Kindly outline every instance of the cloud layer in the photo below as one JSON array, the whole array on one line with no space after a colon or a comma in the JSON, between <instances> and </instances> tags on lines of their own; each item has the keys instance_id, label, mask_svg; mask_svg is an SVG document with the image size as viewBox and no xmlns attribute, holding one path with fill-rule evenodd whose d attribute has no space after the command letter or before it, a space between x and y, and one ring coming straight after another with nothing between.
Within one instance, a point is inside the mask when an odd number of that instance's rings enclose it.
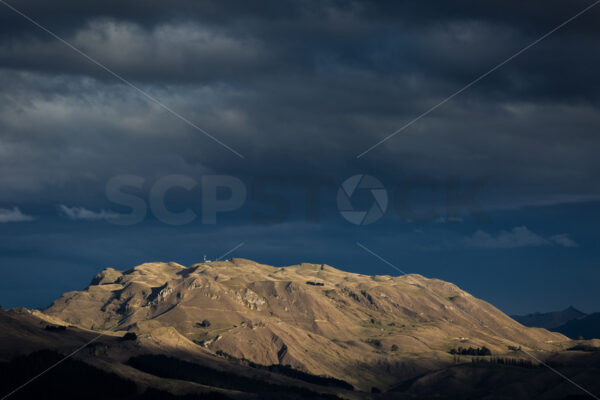
<instances>
[{"instance_id":1,"label":"cloud layer","mask_svg":"<svg viewBox=\"0 0 600 400\"><path fill-rule=\"evenodd\" d=\"M495 234L492 234L482 230L478 230L471 236L464 239L464 245L469 248L493 249L508 248L531 247L550 245L557 245L565 247L576 247L579 245L570 238L568 234L562 234L551 236L546 238L531 231L526 226L518 226L509 231L501 231Z\"/></svg>"},{"instance_id":2,"label":"cloud layer","mask_svg":"<svg viewBox=\"0 0 600 400\"><path fill-rule=\"evenodd\" d=\"M406 2L318 2L282 1L252 8L241 2L174 2L167 13L161 3L151 1L133 5L113 7L110 2L76 2L61 0L49 8L39 0L19 3L25 13L247 157L245 162L142 97L139 93L6 8L0 6L0 129L2 202L14 202L34 196L47 203L86 203L101 197L106 181L117 173L137 173L151 178L172 173L202 174L210 170L245 177L279 174L331 175L340 181L362 169L384 180L410 176L455 174L467 179L488 175L493 186L489 198L517 205L599 197L596 178L600 165L595 154L600 124L598 93L600 58L596 51L600 30L594 23L598 9L581 17L359 161L355 156L587 5L582 1L511 5L493 1L483 7L472 2L436 3L427 7Z\"/></svg>"},{"instance_id":3,"label":"cloud layer","mask_svg":"<svg viewBox=\"0 0 600 400\"><path fill-rule=\"evenodd\" d=\"M102 210L98 212L92 211L87 209L83 207L76 207L78 206L69 207L65 205L60 205L59 209L62 214L73 220L105 220L112 219L120 217L120 214L110 211Z\"/></svg>"},{"instance_id":4,"label":"cloud layer","mask_svg":"<svg viewBox=\"0 0 600 400\"><path fill-rule=\"evenodd\" d=\"M0 223L15 222L21 222L32 221L36 218L22 213L18 207L13 207L12 209L0 208Z\"/></svg>"}]
</instances>

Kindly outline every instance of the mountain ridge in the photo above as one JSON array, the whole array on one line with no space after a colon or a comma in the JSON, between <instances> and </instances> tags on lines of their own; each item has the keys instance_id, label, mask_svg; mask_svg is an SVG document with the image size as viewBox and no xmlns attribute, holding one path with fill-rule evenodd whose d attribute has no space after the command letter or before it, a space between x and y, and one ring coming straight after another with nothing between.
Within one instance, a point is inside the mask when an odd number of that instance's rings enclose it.
<instances>
[{"instance_id":1,"label":"mountain ridge","mask_svg":"<svg viewBox=\"0 0 600 400\"><path fill-rule=\"evenodd\" d=\"M175 263L146 263L124 271L108 268L98 274L84 290L64 293L43 313L86 329L105 330L118 325L120 330L129 330L148 340L188 343L212 354L219 353L265 365L281 364L312 373L346 380L359 387L367 382L378 382L383 386L394 383L388 374L384 377L374 365L380 364L400 376L411 376L452 360L448 350L458 347L488 347L495 353L505 352L509 346L538 351L556 350L568 339L560 334L522 326L488 303L474 297L453 284L415 274L399 276L372 276L345 272L325 264L300 264L284 267L274 267L235 257L228 261L196 263L188 267ZM412 371L406 371L406 360L411 360Z\"/></svg>"},{"instance_id":2,"label":"mountain ridge","mask_svg":"<svg viewBox=\"0 0 600 400\"><path fill-rule=\"evenodd\" d=\"M537 312L524 315L512 315L511 317L525 326L535 327L539 327L551 330L565 324L569 321L585 317L588 314L581 312L572 306L568 306L565 310L543 313Z\"/></svg>"},{"instance_id":3,"label":"mountain ridge","mask_svg":"<svg viewBox=\"0 0 600 400\"><path fill-rule=\"evenodd\" d=\"M74 359L66 361L67 371L32 383L19 398L40 397L51 381L56 395L82 397L86 387L84 383L68 390L71 372L84 381L110 375L117 385L124 384L144 399L156 392L171 399L221 398L238 399L280 398L375 399L476 398L499 399L532 398L562 399L581 394L579 386L569 385L547 365L558 366L564 375L576 377L578 385L598 392L597 376L600 371L600 340L574 341L561 334L521 325L490 304L473 296L452 283L415 274L399 276L348 273L325 264L303 263L280 268L237 258L225 261L196 263L186 267L174 262L145 263L123 271L108 267L96 275L85 289L65 293L44 310L13 309L0 311L0 367L22 382L29 380L31 367L46 368L62 356ZM0 379L0 395L14 389L19 383Z\"/></svg>"},{"instance_id":4,"label":"mountain ridge","mask_svg":"<svg viewBox=\"0 0 600 400\"><path fill-rule=\"evenodd\" d=\"M563 324L553 329L553 330L573 339L577 339L582 338L587 340L591 339L600 338L600 312L588 314L580 318L570 320Z\"/></svg>"}]
</instances>

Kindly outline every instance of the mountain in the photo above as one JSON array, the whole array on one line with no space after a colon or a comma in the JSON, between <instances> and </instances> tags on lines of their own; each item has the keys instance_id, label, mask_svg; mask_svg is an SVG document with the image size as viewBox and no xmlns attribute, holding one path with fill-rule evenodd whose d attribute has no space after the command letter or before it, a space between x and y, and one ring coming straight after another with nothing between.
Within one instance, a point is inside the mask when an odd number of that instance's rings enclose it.
<instances>
[{"instance_id":1,"label":"mountain","mask_svg":"<svg viewBox=\"0 0 600 400\"><path fill-rule=\"evenodd\" d=\"M283 364L319 375L323 374L348 381L359 387L376 382L380 385L392 384L393 374L405 374L401 361L414 354L427 355L423 368L454 347L487 347L496 352L504 352L509 345L535 349L553 350L553 343L566 340L565 336L540 329L523 327L489 304L474 297L450 283L413 274L399 277L362 275L344 272L327 265L306 264L277 268L242 259L196 264L187 268L175 263L148 263L123 272L107 269L100 273L84 291L65 293L43 313L88 329L107 329L122 322L122 329L133 331L144 337L162 337L168 333L175 340L188 340L213 353L219 352L264 365ZM387 364L395 373L383 375L376 364Z\"/></svg>"},{"instance_id":2,"label":"mountain","mask_svg":"<svg viewBox=\"0 0 600 400\"><path fill-rule=\"evenodd\" d=\"M561 311L542 313L535 313L524 315L514 315L511 317L525 326L534 327L539 327L552 330L572 320L575 320L586 316L587 315L571 306Z\"/></svg>"},{"instance_id":3,"label":"mountain","mask_svg":"<svg viewBox=\"0 0 600 400\"><path fill-rule=\"evenodd\" d=\"M564 324L552 330L561 333L571 338L575 339L582 337L585 339L589 339L600 338L600 313L591 313L582 318L571 320Z\"/></svg>"},{"instance_id":4,"label":"mountain","mask_svg":"<svg viewBox=\"0 0 600 400\"><path fill-rule=\"evenodd\" d=\"M559 333L521 325L485 301L476 298L451 283L414 274L399 276L372 276L345 272L324 264L301 264L285 267L274 267L243 259L218 262L204 262L186 267L176 263L146 263L122 272L109 267L94 277L87 288L63 294L43 311L20 309L0 312L0 372L11 378L0 378L0 395L32 376L28 371L40 370L65 354L74 354L65 367L73 377L56 372L52 379L33 384L21 398L39 397L51 383L63 398L78 398L77 390L65 391L58 383L75 379L79 388L102 379L126 389L128 398L177 398L181 396L201 396L185 398L426 398L529 398L533 397L556 398L580 394L578 388L564 383L562 378L543 366L542 362L568 366L569 375L577 375L580 385L597 385L595 377L600 373L600 351L568 351L575 343ZM594 350L595 346L583 344L577 349ZM98 397L116 397L113 392Z\"/></svg>"}]
</instances>

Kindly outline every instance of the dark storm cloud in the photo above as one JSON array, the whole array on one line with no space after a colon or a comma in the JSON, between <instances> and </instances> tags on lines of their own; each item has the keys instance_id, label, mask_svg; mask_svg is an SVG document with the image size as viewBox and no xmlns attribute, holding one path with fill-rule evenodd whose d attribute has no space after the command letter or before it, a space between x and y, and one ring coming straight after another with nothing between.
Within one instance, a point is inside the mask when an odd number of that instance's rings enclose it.
<instances>
[{"instance_id":1,"label":"dark storm cloud","mask_svg":"<svg viewBox=\"0 0 600 400\"><path fill-rule=\"evenodd\" d=\"M73 205L101 197L106 180L119 173L136 173L153 179L164 174L228 173L248 178L273 174L326 175L338 180L365 169L387 180L418 174L441 176L452 173L470 179L483 175L491 177L498 190L517 203L533 198L549 201L598 195L595 178L599 172L595 154L600 117L597 108L600 59L597 20L600 11L594 9L359 161L356 155L586 6L586 1L521 3L511 2L322 2L280 1L257 4L246 2L128 2L22 1L15 6L248 157L243 161L116 80L110 75L0 4L0 138L2 202L36 197L43 202Z\"/></svg>"},{"instance_id":2,"label":"dark storm cloud","mask_svg":"<svg viewBox=\"0 0 600 400\"><path fill-rule=\"evenodd\" d=\"M262 3L258 6L242 2L174 2L165 7L163 2L146 2L122 4L77 2L53 3L52 8L40 2L25 2L18 5L24 12L39 20L80 48L131 79L158 82L209 82L223 80L241 84L282 76L300 75L312 78L324 69L339 66L362 72L386 76L404 74L442 80L449 84L463 84L574 14L586 5L584 1L516 4L507 5L501 2L429 2L416 5L412 2L320 2L282 1ZM526 95L556 87L562 93L573 84L564 84L564 66L569 65L573 73L567 83L582 83L595 71L585 66L598 61L597 40L593 10L562 31L568 40L549 46L541 45L535 57L530 57L516 68L510 66L487 79L481 87L486 96L494 89ZM111 77L4 6L0 16L5 21L0 60L5 66L53 72L80 73L103 79ZM582 91L590 86L580 84L576 90Z\"/></svg>"}]
</instances>

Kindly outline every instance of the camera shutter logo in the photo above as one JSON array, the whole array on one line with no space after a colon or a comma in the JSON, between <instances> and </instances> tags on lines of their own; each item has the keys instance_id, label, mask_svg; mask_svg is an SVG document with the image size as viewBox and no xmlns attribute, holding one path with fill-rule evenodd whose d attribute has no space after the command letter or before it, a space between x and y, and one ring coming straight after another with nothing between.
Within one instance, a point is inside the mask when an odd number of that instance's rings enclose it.
<instances>
[{"instance_id":1,"label":"camera shutter logo","mask_svg":"<svg viewBox=\"0 0 600 400\"><path fill-rule=\"evenodd\" d=\"M380 219L384 214L388 205L388 194L382 183L376 178L369 175L359 174L346 179L342 184L338 190L337 197L337 206L340 213L346 220L356 225L368 225ZM373 199L371 206L366 210L355 210L351 202L351 198L357 190L369 190L372 195Z\"/></svg>"}]
</instances>

